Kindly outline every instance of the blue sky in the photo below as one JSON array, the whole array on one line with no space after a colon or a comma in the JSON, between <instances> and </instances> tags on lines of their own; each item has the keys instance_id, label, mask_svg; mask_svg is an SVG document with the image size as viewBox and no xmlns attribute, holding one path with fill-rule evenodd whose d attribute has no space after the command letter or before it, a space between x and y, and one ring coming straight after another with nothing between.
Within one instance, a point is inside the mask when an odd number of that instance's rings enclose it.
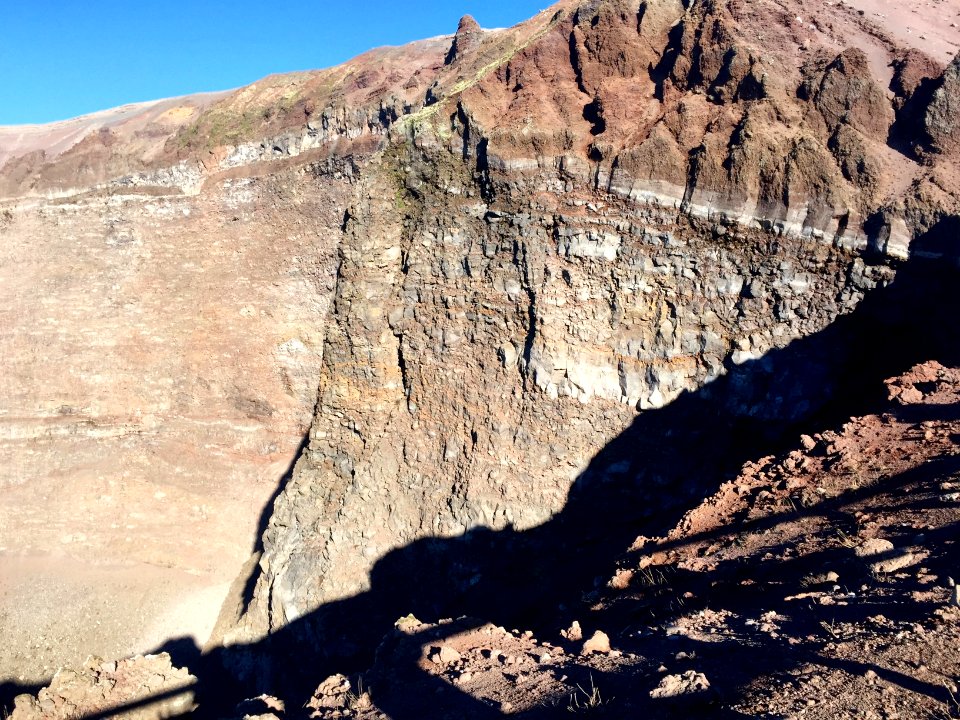
<instances>
[{"instance_id":1,"label":"blue sky","mask_svg":"<svg viewBox=\"0 0 960 720\"><path fill-rule=\"evenodd\" d=\"M374 47L454 32L460 16L469 12L485 27L511 26L552 4L552 0L420 0L416 2L369 0L316 1L273 0L269 2L208 0L4 0L0 5L0 125L49 122L133 102L246 85L270 73L328 67Z\"/></svg>"}]
</instances>

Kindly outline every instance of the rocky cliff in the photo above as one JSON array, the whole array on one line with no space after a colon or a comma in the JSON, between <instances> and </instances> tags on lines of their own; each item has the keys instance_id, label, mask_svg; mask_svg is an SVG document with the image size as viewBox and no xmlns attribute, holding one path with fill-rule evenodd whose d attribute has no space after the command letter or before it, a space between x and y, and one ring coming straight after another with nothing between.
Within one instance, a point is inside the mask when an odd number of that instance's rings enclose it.
<instances>
[{"instance_id":1,"label":"rocky cliff","mask_svg":"<svg viewBox=\"0 0 960 720\"><path fill-rule=\"evenodd\" d=\"M270 517L253 600L228 643L269 633L327 604L369 589L369 569L389 551L423 537L456 537L477 528L531 529L560 511L591 458L639 417L712 382L802 337L818 334L894 278L899 263L918 253L937 257L955 252L940 243L957 211L951 144L929 132L907 147L893 128L914 118L947 129L952 70L917 78L937 65L899 48L842 6L805 20L796 12L756 3L605 2L563 3L508 34L490 33L478 41L468 20L434 79L425 106L389 124L382 147L361 173L340 241L337 281L311 438ZM724 387L732 417L772 426L810 417L847 382L859 340L850 337L821 354L798 357L808 370L802 381L781 384L772 370Z\"/></svg>"},{"instance_id":2,"label":"rocky cliff","mask_svg":"<svg viewBox=\"0 0 960 720\"><path fill-rule=\"evenodd\" d=\"M10 285L4 348L15 368L6 401L8 467L51 467L65 433L76 446L59 471L77 486L118 479L97 460L103 436L116 437L119 478L143 486L130 497L145 498L159 482L177 486L176 510L165 516L146 504L148 539L182 533L183 506L211 506L234 573L259 530L254 559L227 598L212 645L248 647L271 635L305 638L333 659L372 653L347 627L326 620L389 574L393 601L368 616L372 637L415 605L436 617L463 613L456 599L485 584L485 571L466 561L443 565L443 582L425 572L450 538L537 536L537 529L568 518L583 488L627 484L629 491L588 506L625 528L689 501L741 461L748 438L773 438L826 410L839 397L857 397L905 354L878 341L893 335L920 344L935 315L917 322L923 261L941 269L956 262L958 65L907 46L849 3L811 10L793 1L565 0L514 28L487 32L465 17L454 36L377 50L331 70L273 77L224 97L169 104L84 122L5 152L0 169L5 272L23 285ZM153 540L114 550L119 535L80 529L65 508L42 552L66 535L95 552L182 566L174 549L150 557ZM23 489L22 508L60 473L19 471L3 483ZM245 492L268 458L276 481L306 428L308 438L274 500L267 479ZM594 529L569 544L609 548L630 534ZM213 571L222 552L204 541L201 569ZM441 588L425 603L413 587L427 581ZM8 552L23 525L12 524L3 541ZM103 489L89 503L97 508L115 493ZM230 470L209 461L227 453Z\"/></svg>"}]
</instances>

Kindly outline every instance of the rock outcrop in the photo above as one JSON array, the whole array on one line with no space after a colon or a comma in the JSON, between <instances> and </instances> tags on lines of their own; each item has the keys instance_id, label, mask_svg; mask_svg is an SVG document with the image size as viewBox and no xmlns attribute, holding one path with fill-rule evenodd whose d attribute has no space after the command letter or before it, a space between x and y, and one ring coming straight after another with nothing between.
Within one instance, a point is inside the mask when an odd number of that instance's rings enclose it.
<instances>
[{"instance_id":1,"label":"rock outcrop","mask_svg":"<svg viewBox=\"0 0 960 720\"><path fill-rule=\"evenodd\" d=\"M960 55L957 55L937 83L924 118L924 126L933 150L938 152L956 155L960 147L960 125L957 118L960 107Z\"/></svg>"},{"instance_id":2,"label":"rock outcrop","mask_svg":"<svg viewBox=\"0 0 960 720\"><path fill-rule=\"evenodd\" d=\"M792 15L766 27L784 51L777 57L749 34L758 21L736 3L607 2L559 5L519 44L494 35L474 50L477 66L493 55L501 59L464 83L468 54L458 53L454 85L441 69L427 108L391 126L386 146L362 174L340 245L340 263L316 414L307 447L273 509L253 602L228 642L247 641L309 616L320 607L367 591L377 560L421 537L458 537L479 528L524 530L542 524L563 508L570 488L596 452L642 415L710 383L794 340L821 332L894 278L897 261L909 258L911 240L957 210L956 195L918 201L937 171L901 158L886 142L897 111L860 48L798 47ZM801 384L729 383L731 417L774 425L810 416L836 392L854 347L841 340L830 358L802 356L808 372ZM890 163L907 164L908 182L889 173ZM933 212L925 219L903 210L911 202ZM334 638L315 628L316 642L335 647ZM464 587L477 580L465 569Z\"/></svg>"},{"instance_id":3,"label":"rock outcrop","mask_svg":"<svg viewBox=\"0 0 960 720\"><path fill-rule=\"evenodd\" d=\"M50 685L39 692L36 697L22 695L17 698L10 720L57 720L100 715L121 716L130 720L155 720L181 716L195 709L194 688L197 679L185 669L173 667L169 654L135 657L117 662L91 657L81 669L61 669L54 677Z\"/></svg>"},{"instance_id":4,"label":"rock outcrop","mask_svg":"<svg viewBox=\"0 0 960 720\"><path fill-rule=\"evenodd\" d=\"M460 21L455 35L449 51L445 59L445 64L449 65L455 63L459 59L468 54L476 48L481 41L482 29L474 18L469 15L465 15Z\"/></svg>"}]
</instances>

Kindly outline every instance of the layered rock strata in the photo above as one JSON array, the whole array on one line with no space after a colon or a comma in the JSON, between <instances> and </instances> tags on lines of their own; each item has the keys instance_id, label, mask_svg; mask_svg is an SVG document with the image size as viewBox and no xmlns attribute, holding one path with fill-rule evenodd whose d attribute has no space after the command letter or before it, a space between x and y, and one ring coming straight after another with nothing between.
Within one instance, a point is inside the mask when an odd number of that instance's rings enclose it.
<instances>
[{"instance_id":1,"label":"layered rock strata","mask_svg":"<svg viewBox=\"0 0 960 720\"><path fill-rule=\"evenodd\" d=\"M91 652L108 658L149 651L173 636L192 635L199 644L206 640L227 587L243 565L255 541L261 512L293 460L312 418L323 345L323 328L333 286L335 241L351 184L348 177L319 163L255 177L214 179L201 194L156 193L144 188L92 192L62 200L25 199L6 205L0 225L0 349L4 367L0 389L0 612L5 617L0 676L43 681L65 662L78 663ZM64 597L77 600L58 608Z\"/></svg>"},{"instance_id":2,"label":"layered rock strata","mask_svg":"<svg viewBox=\"0 0 960 720\"><path fill-rule=\"evenodd\" d=\"M392 125L388 145L366 168L344 226L333 315L326 342L318 405L306 450L273 509L253 603L227 643L257 637L369 588L369 570L390 551L424 537L455 537L477 528L532 528L563 509L569 489L595 454L641 415L727 375L742 363L763 364L766 353L825 329L890 280L918 236L926 242L957 212L957 198L943 181L957 172L953 161L916 152L908 158L889 144L891 128L913 99L903 82L899 98L885 91L877 44L893 58L899 49L878 40L841 11L810 25L782 10L760 28L758 3L597 2L554 6L547 21L530 21L530 36L487 65L505 46L495 35L466 55L457 50L432 87L428 107ZM840 343L835 358L810 358L809 383L732 389L732 416L783 423L809 416L837 390L851 346Z\"/></svg>"},{"instance_id":3,"label":"layered rock strata","mask_svg":"<svg viewBox=\"0 0 960 720\"><path fill-rule=\"evenodd\" d=\"M958 208L955 143L956 67L900 44L845 4L810 11L800 3L645 0L565 0L512 29L485 32L466 17L455 36L374 51L329 71L272 77L226 96L84 127L48 156L34 144L3 154L1 223L9 277L4 351L12 360L6 407L9 502L29 509L1 540L8 553L22 528L36 529L37 551L66 539L70 556L112 555L199 572L238 566L265 502L269 517L253 577L241 579L221 618L217 642L252 642L367 589L377 562L420 538L454 538L472 530L532 529L559 513L593 457L627 428L700 388L722 387L732 419L779 425L810 416L857 370L854 336L793 358L807 369L804 382L779 384L776 352L834 325L892 282L904 260L954 261ZM183 558L184 513L193 506L204 524L214 515L224 546L204 541ZM271 489L308 425L305 449L273 505ZM118 495L127 486L138 518L102 512ZM84 488L42 512L33 498L57 498L53 486ZM63 461L63 435L78 444ZM656 489L655 471L634 478ZM83 521L69 519L80 496Z\"/></svg>"}]
</instances>

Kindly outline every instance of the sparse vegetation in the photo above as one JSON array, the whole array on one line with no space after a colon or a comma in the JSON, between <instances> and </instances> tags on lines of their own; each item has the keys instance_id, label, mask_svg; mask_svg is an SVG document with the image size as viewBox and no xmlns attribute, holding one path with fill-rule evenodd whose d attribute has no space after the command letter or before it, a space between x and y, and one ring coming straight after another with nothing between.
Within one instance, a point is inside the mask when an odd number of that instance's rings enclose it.
<instances>
[{"instance_id":1,"label":"sparse vegetation","mask_svg":"<svg viewBox=\"0 0 960 720\"><path fill-rule=\"evenodd\" d=\"M370 694L370 689L364 687L363 676L358 676L355 684L351 682L351 689L347 692L348 707L354 711L362 711L370 708L372 704Z\"/></svg>"},{"instance_id":2,"label":"sparse vegetation","mask_svg":"<svg viewBox=\"0 0 960 720\"><path fill-rule=\"evenodd\" d=\"M568 711L574 713L583 713L595 711L604 707L613 699L603 700L599 689L595 684L591 673L589 691L585 689L578 683L577 688L569 697Z\"/></svg>"},{"instance_id":3,"label":"sparse vegetation","mask_svg":"<svg viewBox=\"0 0 960 720\"><path fill-rule=\"evenodd\" d=\"M222 109L214 109L180 132L177 137L178 145L182 148L200 148L209 149L222 145L235 144L253 136L255 130L266 118L264 110L246 110L240 113Z\"/></svg>"},{"instance_id":4,"label":"sparse vegetation","mask_svg":"<svg viewBox=\"0 0 960 720\"><path fill-rule=\"evenodd\" d=\"M299 98L299 94L295 89L285 93L278 99L263 106L253 102L240 111L225 105L215 106L201 116L194 122L181 130L176 137L176 143L180 149L209 149L224 145L234 145L255 139L265 123L288 114L295 106Z\"/></svg>"},{"instance_id":5,"label":"sparse vegetation","mask_svg":"<svg viewBox=\"0 0 960 720\"><path fill-rule=\"evenodd\" d=\"M667 572L674 573L675 569L669 565L665 573L664 568L656 566L646 566L638 569L638 584L643 587L653 587L669 585L670 580L667 576Z\"/></svg>"},{"instance_id":6,"label":"sparse vegetation","mask_svg":"<svg viewBox=\"0 0 960 720\"><path fill-rule=\"evenodd\" d=\"M859 545L858 540L839 528L837 531L837 537L840 544L845 548L852 549Z\"/></svg>"},{"instance_id":7,"label":"sparse vegetation","mask_svg":"<svg viewBox=\"0 0 960 720\"><path fill-rule=\"evenodd\" d=\"M960 720L960 700L957 696L957 684L949 681L944 681L943 684L948 696L948 700L941 714L937 716L940 720Z\"/></svg>"}]
</instances>

